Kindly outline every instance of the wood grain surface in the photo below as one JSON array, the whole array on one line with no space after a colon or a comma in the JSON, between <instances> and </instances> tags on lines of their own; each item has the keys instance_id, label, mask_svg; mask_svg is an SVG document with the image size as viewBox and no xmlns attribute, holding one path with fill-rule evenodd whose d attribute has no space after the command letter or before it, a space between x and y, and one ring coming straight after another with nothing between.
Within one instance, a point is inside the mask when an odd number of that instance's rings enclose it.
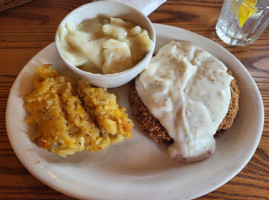
<instances>
[{"instance_id":1,"label":"wood grain surface","mask_svg":"<svg viewBox=\"0 0 269 200\"><path fill-rule=\"evenodd\" d=\"M20 71L33 56L42 49L54 41L54 37L57 26L64 16L77 7L81 5L90 2L85 0L57 0L36 0L26 4L4 11L0 13L0 199L32 199L72 199L72 198L58 192L47 186L38 180L27 171L18 159L12 149L7 135L5 123L5 110L10 89L13 83ZM152 22L175 26L189 30L209 38L223 46L239 59L245 66L255 80L260 90L264 102L265 114L264 128L262 137L254 156L241 172L223 186L208 194L202 197L198 198L199 200L212 199L225 199L238 200L251 199L264 200L269 199L269 87L269 29L267 29L253 45L244 48L225 45L217 36L215 32L215 26L223 1L221 0L192 0L188 1L178 0L169 0L149 16Z\"/></svg>"}]
</instances>

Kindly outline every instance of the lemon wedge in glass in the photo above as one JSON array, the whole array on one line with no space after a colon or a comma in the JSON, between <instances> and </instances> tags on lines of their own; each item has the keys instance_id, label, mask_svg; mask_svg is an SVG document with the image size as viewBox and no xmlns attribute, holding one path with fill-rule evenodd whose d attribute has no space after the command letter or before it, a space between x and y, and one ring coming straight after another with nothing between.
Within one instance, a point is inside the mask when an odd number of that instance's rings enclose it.
<instances>
[{"instance_id":1,"label":"lemon wedge in glass","mask_svg":"<svg viewBox=\"0 0 269 200\"><path fill-rule=\"evenodd\" d=\"M256 4L257 0L243 0L243 1L240 7L239 6L238 14L237 12L238 17L239 27L241 28L251 15L252 15L258 10L254 9L254 7Z\"/></svg>"}]
</instances>

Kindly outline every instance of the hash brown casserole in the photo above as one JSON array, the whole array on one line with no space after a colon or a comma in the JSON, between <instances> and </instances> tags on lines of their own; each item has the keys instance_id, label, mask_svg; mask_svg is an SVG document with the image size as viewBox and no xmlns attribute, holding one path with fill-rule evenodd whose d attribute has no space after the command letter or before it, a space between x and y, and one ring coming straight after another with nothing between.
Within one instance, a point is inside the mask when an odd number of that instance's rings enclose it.
<instances>
[{"instance_id":1,"label":"hash brown casserole","mask_svg":"<svg viewBox=\"0 0 269 200\"><path fill-rule=\"evenodd\" d=\"M131 137L131 129L134 123L129 119L124 107L120 109L117 103L117 97L113 94L108 93L105 88L97 88L81 80L77 82L73 80L69 77L65 77L58 74L52 66L47 63L40 67L36 67L36 75L33 82L34 90L25 97L25 108L28 114L24 120L35 128L35 133L32 139L39 146L53 153L55 153L63 157L79 152L85 149L89 151L97 151L106 148L109 144L121 141L125 138Z\"/></svg>"}]
</instances>

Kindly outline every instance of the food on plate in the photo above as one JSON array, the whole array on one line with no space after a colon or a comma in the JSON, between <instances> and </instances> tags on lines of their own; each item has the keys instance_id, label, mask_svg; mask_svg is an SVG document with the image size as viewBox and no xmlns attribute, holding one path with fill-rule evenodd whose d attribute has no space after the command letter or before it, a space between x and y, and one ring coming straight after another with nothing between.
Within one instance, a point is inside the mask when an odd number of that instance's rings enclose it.
<instances>
[{"instance_id":1,"label":"food on plate","mask_svg":"<svg viewBox=\"0 0 269 200\"><path fill-rule=\"evenodd\" d=\"M135 83L131 86L129 94L129 102L132 109L132 113L146 135L156 142L169 144L168 153L171 158L186 162L198 161L209 157L215 150L216 143L214 137L217 131L228 129L232 125L239 108L239 90L235 80L232 76L232 74L222 62L207 52L189 42L177 41L171 41L163 46L152 59L148 67L136 78Z\"/></svg>"},{"instance_id":2,"label":"food on plate","mask_svg":"<svg viewBox=\"0 0 269 200\"><path fill-rule=\"evenodd\" d=\"M92 119L97 122L99 128L102 133L103 137L108 137L113 142L119 140L123 140L124 136L128 138L131 136L131 129L134 123L129 119L125 108L119 109L118 106L116 96L107 92L107 91L102 88L92 87L87 83L83 81L79 81L78 92L79 96L82 101L84 105L85 110L89 113ZM123 133L125 134L118 134Z\"/></svg>"},{"instance_id":3,"label":"food on plate","mask_svg":"<svg viewBox=\"0 0 269 200\"><path fill-rule=\"evenodd\" d=\"M122 20L121 18L104 18L100 17L83 21L81 24L77 25L71 22L67 22L64 26L59 27L58 32L61 50L65 58L82 70L93 73L104 74L108 74L117 73L129 69L138 63L153 47L153 43L147 30L131 22Z\"/></svg>"},{"instance_id":4,"label":"food on plate","mask_svg":"<svg viewBox=\"0 0 269 200\"><path fill-rule=\"evenodd\" d=\"M63 157L79 152L85 149L89 151L97 151L106 148L109 144L118 142L131 136L131 130L133 123L125 112L125 108L119 108L117 102L116 96L107 92L106 89L95 87L81 80L77 81L73 80L69 77L65 77L58 74L52 66L45 64L40 67L36 67L36 75L33 82L34 89L25 97L25 108L28 113L25 120L28 123L35 129L35 133L32 139L39 146L53 153L55 153Z\"/></svg>"}]
</instances>

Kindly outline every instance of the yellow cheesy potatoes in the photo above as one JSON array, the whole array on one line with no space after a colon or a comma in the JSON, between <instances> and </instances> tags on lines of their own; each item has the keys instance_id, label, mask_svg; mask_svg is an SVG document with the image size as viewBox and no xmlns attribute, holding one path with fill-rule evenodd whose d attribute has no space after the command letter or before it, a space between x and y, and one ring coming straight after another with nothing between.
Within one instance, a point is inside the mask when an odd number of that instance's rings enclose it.
<instances>
[{"instance_id":1,"label":"yellow cheesy potatoes","mask_svg":"<svg viewBox=\"0 0 269 200\"><path fill-rule=\"evenodd\" d=\"M97 88L81 80L76 82L70 78L59 75L52 66L45 64L36 68L36 75L33 82L34 89L25 98L25 108L28 114L25 120L35 128L35 134L33 140L39 146L49 151L57 154L63 157L76 153L85 149L89 151L97 151L106 148L109 144L121 141L125 138L131 137L131 129L134 123L129 119L124 107L119 109L116 96L107 92L105 88Z\"/></svg>"}]
</instances>

